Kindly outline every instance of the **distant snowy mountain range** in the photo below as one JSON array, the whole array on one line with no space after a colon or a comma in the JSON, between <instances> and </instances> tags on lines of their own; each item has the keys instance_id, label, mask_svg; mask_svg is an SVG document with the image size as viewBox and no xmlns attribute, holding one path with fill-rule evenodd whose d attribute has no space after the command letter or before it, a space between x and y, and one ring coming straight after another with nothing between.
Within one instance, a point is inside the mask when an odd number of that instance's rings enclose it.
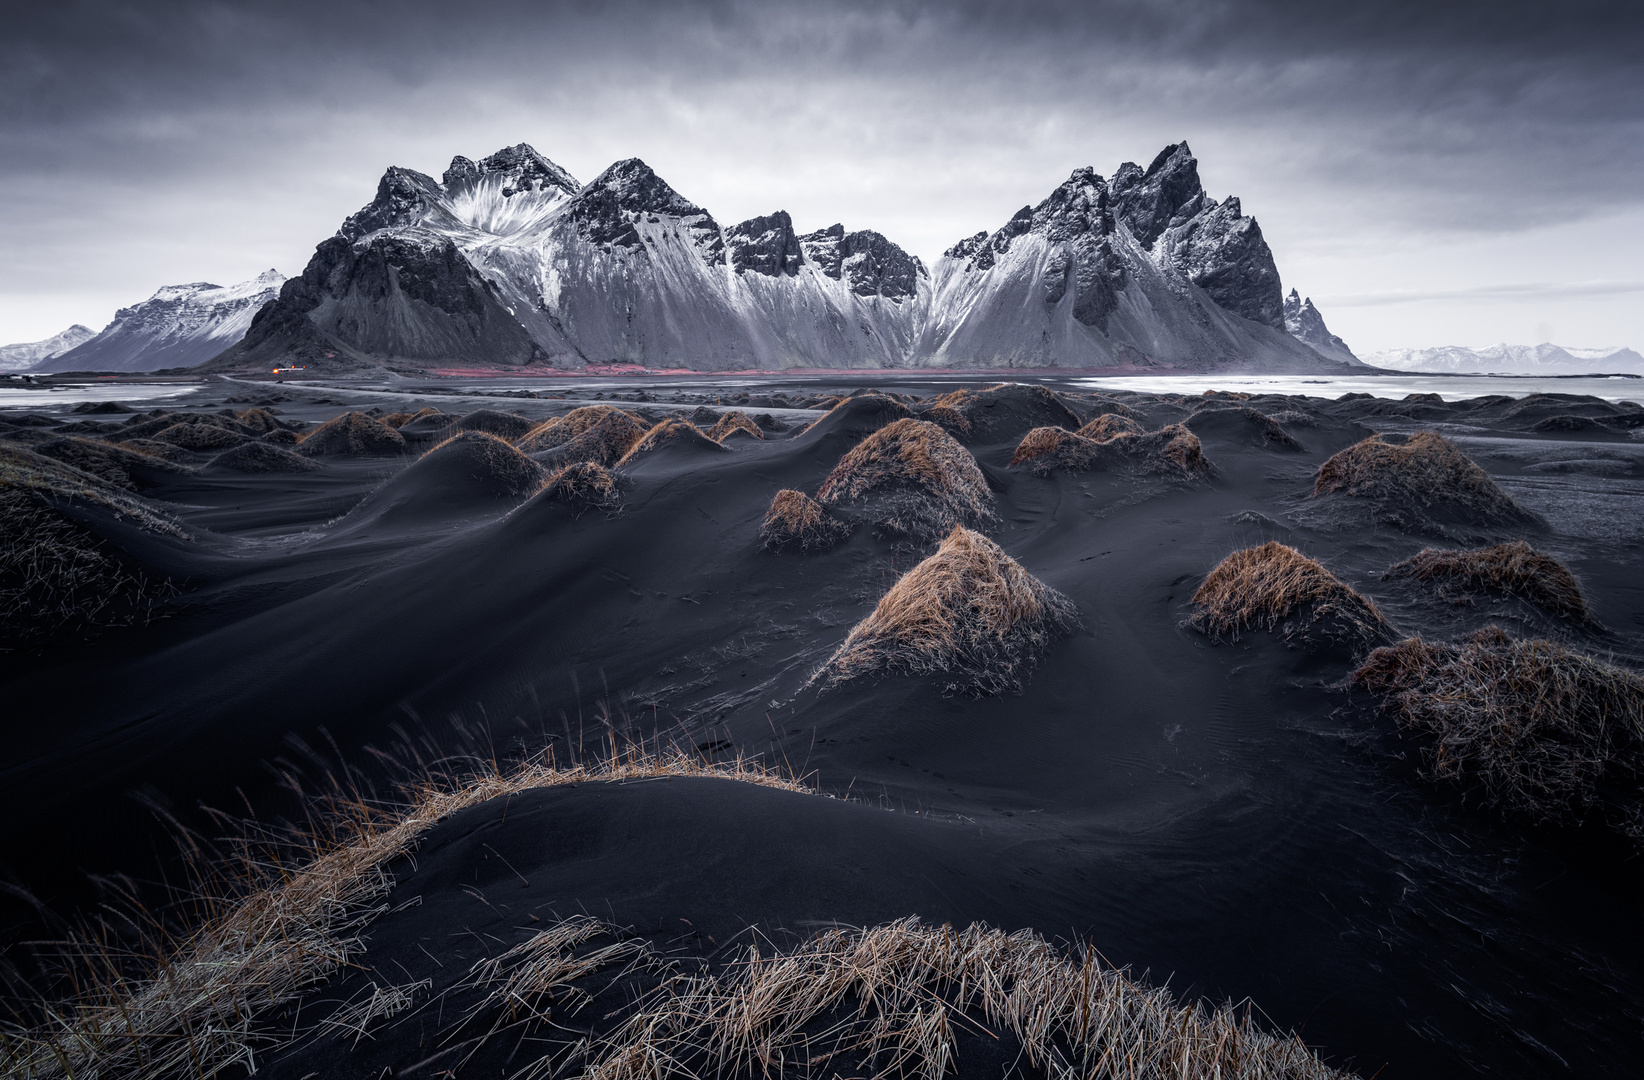
<instances>
[{"instance_id":1,"label":"distant snowy mountain range","mask_svg":"<svg viewBox=\"0 0 1644 1080\"><path fill-rule=\"evenodd\" d=\"M95 332L84 326L77 324L57 334L40 341L0 346L0 371L16 371L26 369L65 352L96 336Z\"/></svg>"},{"instance_id":2,"label":"distant snowy mountain range","mask_svg":"<svg viewBox=\"0 0 1644 1080\"><path fill-rule=\"evenodd\" d=\"M397 166L385 172L373 200L319 245L301 276L286 281L274 270L230 289L204 284L174 286L119 314L103 333L42 359L37 370L144 370L209 363L215 371L300 365L318 373L372 367L637 364L654 369L1074 367L1115 371L1332 370L1361 365L1308 300L1282 293L1273 253L1237 198L1218 201L1204 191L1187 144L1168 145L1145 169L1125 162L1110 179L1081 167L1036 206L1025 206L1001 227L960 240L929 267L877 232L832 227L800 233L784 210L724 227L635 158L615 163L586 186L526 144L509 147L477 162L457 156L440 180Z\"/></svg>"},{"instance_id":3,"label":"distant snowy mountain range","mask_svg":"<svg viewBox=\"0 0 1644 1080\"><path fill-rule=\"evenodd\" d=\"M271 269L248 281L227 288L203 282L163 287L147 300L119 311L104 330L35 364L34 371L151 371L165 368L198 366L243 338L257 312L274 299L286 277Z\"/></svg>"},{"instance_id":4,"label":"distant snowy mountain range","mask_svg":"<svg viewBox=\"0 0 1644 1080\"><path fill-rule=\"evenodd\" d=\"M1452 346L1379 352L1364 359L1373 366L1405 371L1444 373L1579 374L1644 374L1644 356L1629 348L1609 348L1587 349L1543 344L1531 346L1499 344L1479 349Z\"/></svg>"}]
</instances>

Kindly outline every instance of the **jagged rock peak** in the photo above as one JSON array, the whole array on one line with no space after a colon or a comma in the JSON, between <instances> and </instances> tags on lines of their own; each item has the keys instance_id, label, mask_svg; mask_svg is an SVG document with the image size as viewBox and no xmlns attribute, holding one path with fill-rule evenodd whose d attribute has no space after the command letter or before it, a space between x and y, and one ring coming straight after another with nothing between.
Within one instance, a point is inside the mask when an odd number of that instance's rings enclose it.
<instances>
[{"instance_id":1,"label":"jagged rock peak","mask_svg":"<svg viewBox=\"0 0 1644 1080\"><path fill-rule=\"evenodd\" d=\"M443 177L443 183L448 188L465 183L473 183L485 175L501 174L509 181L502 192L507 197L519 191L554 187L574 196L582 187L570 173L527 144L521 143L500 150L477 163L460 155L453 158Z\"/></svg>"},{"instance_id":2,"label":"jagged rock peak","mask_svg":"<svg viewBox=\"0 0 1644 1080\"><path fill-rule=\"evenodd\" d=\"M1165 258L1223 309L1276 329L1284 329L1283 297L1276 263L1255 219L1243 217L1239 198L1233 197L1196 213L1185 222L1168 227L1160 243Z\"/></svg>"},{"instance_id":3,"label":"jagged rock peak","mask_svg":"<svg viewBox=\"0 0 1644 1080\"><path fill-rule=\"evenodd\" d=\"M851 291L861 296L882 296L897 303L916 294L918 279L927 273L922 263L882 235L872 230L846 232L841 224L836 224L798 238L804 257L828 277L845 281Z\"/></svg>"},{"instance_id":4,"label":"jagged rock peak","mask_svg":"<svg viewBox=\"0 0 1644 1080\"><path fill-rule=\"evenodd\" d=\"M1342 353L1352 356L1351 351L1342 338L1331 333L1310 298L1302 299L1294 287L1285 299L1283 308L1284 328L1294 337L1328 356L1338 357Z\"/></svg>"},{"instance_id":5,"label":"jagged rock peak","mask_svg":"<svg viewBox=\"0 0 1644 1080\"><path fill-rule=\"evenodd\" d=\"M773 277L796 274L804 261L802 251L788 212L778 211L772 215L756 217L732 226L726 230L725 237L733 269L738 273L751 271Z\"/></svg>"},{"instance_id":6,"label":"jagged rock peak","mask_svg":"<svg viewBox=\"0 0 1644 1080\"><path fill-rule=\"evenodd\" d=\"M1216 205L1203 190L1197 170L1197 161L1185 141L1164 147L1145 171L1130 161L1120 166L1112 181L1112 195L1115 213L1142 245L1150 248L1167 229L1184 223L1200 211Z\"/></svg>"},{"instance_id":7,"label":"jagged rock peak","mask_svg":"<svg viewBox=\"0 0 1644 1080\"><path fill-rule=\"evenodd\" d=\"M640 159L630 158L614 163L586 186L580 194L580 201L610 200L621 209L632 212L666 214L683 217L708 213L704 209L681 196Z\"/></svg>"},{"instance_id":8,"label":"jagged rock peak","mask_svg":"<svg viewBox=\"0 0 1644 1080\"><path fill-rule=\"evenodd\" d=\"M436 207L441 194L439 187L430 177L414 170L391 166L383 174L372 202L348 218L337 231L339 235L351 241L381 229L418 222L432 209Z\"/></svg>"},{"instance_id":9,"label":"jagged rock peak","mask_svg":"<svg viewBox=\"0 0 1644 1080\"><path fill-rule=\"evenodd\" d=\"M707 211L681 196L640 159L632 158L614 163L581 190L571 201L569 214L583 240L638 250L645 244L637 226L642 220L657 225L662 214L677 220L709 265L723 264L725 247L717 224Z\"/></svg>"}]
</instances>

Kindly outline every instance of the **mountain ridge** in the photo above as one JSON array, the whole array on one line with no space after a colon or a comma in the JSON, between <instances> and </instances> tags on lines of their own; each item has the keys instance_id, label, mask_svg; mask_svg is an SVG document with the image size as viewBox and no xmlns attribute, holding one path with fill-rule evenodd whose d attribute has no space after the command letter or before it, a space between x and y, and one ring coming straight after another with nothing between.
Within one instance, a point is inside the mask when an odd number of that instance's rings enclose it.
<instances>
[{"instance_id":1,"label":"mountain ridge","mask_svg":"<svg viewBox=\"0 0 1644 1080\"><path fill-rule=\"evenodd\" d=\"M1443 346L1420 349L1403 349L1382 351L1365 358L1367 363L1392 370L1440 373L1567 374L1644 374L1644 355L1626 347L1587 348L1565 347L1548 343L1526 346L1500 343L1476 349L1460 346Z\"/></svg>"},{"instance_id":2,"label":"mountain ridge","mask_svg":"<svg viewBox=\"0 0 1644 1080\"><path fill-rule=\"evenodd\" d=\"M90 370L131 372L198 366L241 339L258 312L273 300L285 277L272 268L247 281L224 287L206 281L163 286L146 300L117 311L112 321L101 331L76 346L36 363L31 370L41 372Z\"/></svg>"}]
</instances>

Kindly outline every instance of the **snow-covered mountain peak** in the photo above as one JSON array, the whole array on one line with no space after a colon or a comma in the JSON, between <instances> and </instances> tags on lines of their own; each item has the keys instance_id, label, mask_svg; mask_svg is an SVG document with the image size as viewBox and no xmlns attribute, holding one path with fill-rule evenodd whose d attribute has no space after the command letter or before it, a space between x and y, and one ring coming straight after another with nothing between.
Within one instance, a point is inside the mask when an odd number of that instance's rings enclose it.
<instances>
[{"instance_id":1,"label":"snow-covered mountain peak","mask_svg":"<svg viewBox=\"0 0 1644 1080\"><path fill-rule=\"evenodd\" d=\"M524 142L500 150L476 163L462 155L454 157L442 180L448 191L464 183L472 183L485 176L496 176L504 179L505 195L511 196L517 192L553 187L567 195L576 195L581 186L570 173Z\"/></svg>"},{"instance_id":2,"label":"snow-covered mountain peak","mask_svg":"<svg viewBox=\"0 0 1644 1080\"><path fill-rule=\"evenodd\" d=\"M143 371L197 365L220 352L245 334L258 310L278 295L285 278L275 270L268 270L247 281L224 287L206 281L160 287L147 301L117 311L113 320L99 333L71 349L42 361L36 371L99 370Z\"/></svg>"},{"instance_id":3,"label":"snow-covered mountain peak","mask_svg":"<svg viewBox=\"0 0 1644 1080\"><path fill-rule=\"evenodd\" d=\"M448 214L444 205L444 193L439 184L423 173L391 165L383 174L372 202L345 220L337 232L350 242L382 229L422 223L432 215Z\"/></svg>"},{"instance_id":4,"label":"snow-covered mountain peak","mask_svg":"<svg viewBox=\"0 0 1644 1080\"><path fill-rule=\"evenodd\" d=\"M510 236L535 229L553 217L569 198L581 191L581 185L568 172L525 143L502 149L477 163L457 155L444 174L445 205L452 217L463 225L495 236Z\"/></svg>"},{"instance_id":5,"label":"snow-covered mountain peak","mask_svg":"<svg viewBox=\"0 0 1644 1080\"><path fill-rule=\"evenodd\" d=\"M710 266L723 264L725 247L718 225L707 211L683 197L639 158L629 158L611 165L570 200L567 212L582 239L594 244L637 249L645 244L636 225L643 220L655 224L663 217L674 219Z\"/></svg>"},{"instance_id":6,"label":"snow-covered mountain peak","mask_svg":"<svg viewBox=\"0 0 1644 1080\"><path fill-rule=\"evenodd\" d=\"M0 371L12 371L24 369L68 351L96 336L96 332L80 324L76 324L50 337L39 341L0 346Z\"/></svg>"}]
</instances>

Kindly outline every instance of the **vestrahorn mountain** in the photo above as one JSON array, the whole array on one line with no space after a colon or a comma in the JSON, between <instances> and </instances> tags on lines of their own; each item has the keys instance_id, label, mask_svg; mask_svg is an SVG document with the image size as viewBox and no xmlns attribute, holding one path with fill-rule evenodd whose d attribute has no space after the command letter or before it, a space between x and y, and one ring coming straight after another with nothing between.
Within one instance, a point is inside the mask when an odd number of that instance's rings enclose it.
<instances>
[{"instance_id":1,"label":"vestrahorn mountain","mask_svg":"<svg viewBox=\"0 0 1644 1080\"><path fill-rule=\"evenodd\" d=\"M1216 201L1204 191L1189 147L1168 145L1146 169L1127 162L1109 180L1083 167L1036 206L1025 207L1000 228L959 241L929 268L878 232L833 226L802 234L783 210L725 227L636 158L617 162L586 185L524 143L476 161L457 156L440 180L397 166L383 174L375 198L318 246L308 266L256 315L242 341L210 363L220 370L302 365L317 373L370 366L641 365L653 369L729 370L794 368L1065 367L1129 370L1333 370L1358 363L1339 338L1288 332L1278 269L1255 219L1244 216L1238 198Z\"/></svg>"}]
</instances>

